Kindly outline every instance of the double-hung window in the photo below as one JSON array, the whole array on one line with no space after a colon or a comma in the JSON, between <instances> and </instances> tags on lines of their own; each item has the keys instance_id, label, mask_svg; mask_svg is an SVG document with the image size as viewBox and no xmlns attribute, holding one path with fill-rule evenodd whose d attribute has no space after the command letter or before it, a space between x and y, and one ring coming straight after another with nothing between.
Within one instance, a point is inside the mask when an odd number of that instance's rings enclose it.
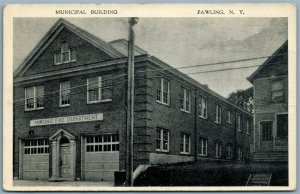
<instances>
[{"instance_id":1,"label":"double-hung window","mask_svg":"<svg viewBox=\"0 0 300 194\"><path fill-rule=\"evenodd\" d=\"M248 118L246 121L246 134L250 135L249 134L250 128L250 122Z\"/></svg>"},{"instance_id":2,"label":"double-hung window","mask_svg":"<svg viewBox=\"0 0 300 194\"><path fill-rule=\"evenodd\" d=\"M184 88L181 88L181 92L180 99L181 110L187 112L191 112L191 92L188 90Z\"/></svg>"},{"instance_id":3,"label":"double-hung window","mask_svg":"<svg viewBox=\"0 0 300 194\"><path fill-rule=\"evenodd\" d=\"M156 100L161 103L167 105L169 105L170 99L170 82L167 80L163 78L159 78L158 80L157 89L157 93Z\"/></svg>"},{"instance_id":4,"label":"double-hung window","mask_svg":"<svg viewBox=\"0 0 300 194\"><path fill-rule=\"evenodd\" d=\"M237 118L237 130L241 132L242 130L242 124L241 119L241 115L238 115Z\"/></svg>"},{"instance_id":5,"label":"double-hung window","mask_svg":"<svg viewBox=\"0 0 300 194\"><path fill-rule=\"evenodd\" d=\"M169 131L165 129L157 128L156 131L156 149L157 151L168 152L169 150Z\"/></svg>"},{"instance_id":6,"label":"double-hung window","mask_svg":"<svg viewBox=\"0 0 300 194\"><path fill-rule=\"evenodd\" d=\"M222 153L222 149L221 144L218 140L215 144L215 157L217 158L221 158Z\"/></svg>"},{"instance_id":7,"label":"double-hung window","mask_svg":"<svg viewBox=\"0 0 300 194\"><path fill-rule=\"evenodd\" d=\"M181 135L180 146L180 153L183 154L190 154L191 152L191 136L187 134L182 133Z\"/></svg>"},{"instance_id":8,"label":"double-hung window","mask_svg":"<svg viewBox=\"0 0 300 194\"><path fill-rule=\"evenodd\" d=\"M199 142L199 155L202 156L207 156L207 139L202 137L200 137Z\"/></svg>"},{"instance_id":9,"label":"double-hung window","mask_svg":"<svg viewBox=\"0 0 300 194\"><path fill-rule=\"evenodd\" d=\"M242 160L243 156L243 152L242 147L238 147L238 155L237 159L240 160Z\"/></svg>"},{"instance_id":10,"label":"double-hung window","mask_svg":"<svg viewBox=\"0 0 300 194\"><path fill-rule=\"evenodd\" d=\"M60 85L60 106L62 107L69 106L70 104L70 81L63 81L65 82L61 82Z\"/></svg>"},{"instance_id":11,"label":"double-hung window","mask_svg":"<svg viewBox=\"0 0 300 194\"><path fill-rule=\"evenodd\" d=\"M102 77L100 76L94 76L96 77L91 77L87 79L87 103L94 103L98 102L111 101L112 97L112 88L111 79L106 78L106 80L102 79Z\"/></svg>"},{"instance_id":12,"label":"double-hung window","mask_svg":"<svg viewBox=\"0 0 300 194\"><path fill-rule=\"evenodd\" d=\"M203 97L200 96L199 103L199 117L203 118L207 118L207 99Z\"/></svg>"},{"instance_id":13,"label":"double-hung window","mask_svg":"<svg viewBox=\"0 0 300 194\"><path fill-rule=\"evenodd\" d=\"M232 122L232 115L230 110L227 110L227 121L230 125Z\"/></svg>"},{"instance_id":14,"label":"double-hung window","mask_svg":"<svg viewBox=\"0 0 300 194\"><path fill-rule=\"evenodd\" d=\"M222 107L220 105L216 105L216 110L215 117L216 115L215 122L217 123L221 123L222 115Z\"/></svg>"},{"instance_id":15,"label":"double-hung window","mask_svg":"<svg viewBox=\"0 0 300 194\"><path fill-rule=\"evenodd\" d=\"M227 159L232 159L233 155L233 150L232 145L228 145L227 148Z\"/></svg>"},{"instance_id":16,"label":"double-hung window","mask_svg":"<svg viewBox=\"0 0 300 194\"><path fill-rule=\"evenodd\" d=\"M74 49L70 49L68 44L67 42L63 42L60 48L60 51L56 52L54 55L54 64L57 65L65 63L67 63L71 62L76 61L76 50Z\"/></svg>"},{"instance_id":17,"label":"double-hung window","mask_svg":"<svg viewBox=\"0 0 300 194\"><path fill-rule=\"evenodd\" d=\"M272 101L275 102L280 102L284 100L284 93L283 88L284 90L283 81L284 80L275 80L271 82L271 91Z\"/></svg>"},{"instance_id":18,"label":"double-hung window","mask_svg":"<svg viewBox=\"0 0 300 194\"><path fill-rule=\"evenodd\" d=\"M44 107L44 86L42 85L38 86L34 86L25 88L25 110L34 110L43 109Z\"/></svg>"}]
</instances>

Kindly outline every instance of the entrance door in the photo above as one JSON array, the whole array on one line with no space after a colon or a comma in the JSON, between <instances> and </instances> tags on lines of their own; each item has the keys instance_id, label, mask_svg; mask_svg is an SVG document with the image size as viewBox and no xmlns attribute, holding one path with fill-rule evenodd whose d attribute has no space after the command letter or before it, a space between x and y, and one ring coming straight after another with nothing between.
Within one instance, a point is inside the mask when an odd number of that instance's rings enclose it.
<instances>
[{"instance_id":1,"label":"entrance door","mask_svg":"<svg viewBox=\"0 0 300 194\"><path fill-rule=\"evenodd\" d=\"M60 177L63 178L70 178L71 176L71 162L70 145L69 141L66 137L66 139L62 138L60 148Z\"/></svg>"}]
</instances>

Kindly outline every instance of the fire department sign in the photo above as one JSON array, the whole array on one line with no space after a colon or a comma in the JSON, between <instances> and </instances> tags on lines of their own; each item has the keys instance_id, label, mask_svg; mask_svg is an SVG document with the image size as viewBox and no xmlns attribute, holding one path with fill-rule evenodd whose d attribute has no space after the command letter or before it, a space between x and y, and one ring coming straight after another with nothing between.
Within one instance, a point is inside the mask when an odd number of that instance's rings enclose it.
<instances>
[{"instance_id":1,"label":"fire department sign","mask_svg":"<svg viewBox=\"0 0 300 194\"><path fill-rule=\"evenodd\" d=\"M30 125L31 127L36 126L43 126L48 125L63 124L74 123L83 122L96 121L103 120L103 113L99 113L95 114L91 114L81 115L71 116L61 117L42 119L30 120Z\"/></svg>"}]
</instances>

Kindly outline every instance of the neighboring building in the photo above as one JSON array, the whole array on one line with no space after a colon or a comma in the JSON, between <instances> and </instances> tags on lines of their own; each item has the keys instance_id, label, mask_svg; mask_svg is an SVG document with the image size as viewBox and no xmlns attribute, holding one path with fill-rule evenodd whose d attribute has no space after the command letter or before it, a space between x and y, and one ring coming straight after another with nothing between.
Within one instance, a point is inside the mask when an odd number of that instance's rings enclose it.
<instances>
[{"instance_id":1,"label":"neighboring building","mask_svg":"<svg viewBox=\"0 0 300 194\"><path fill-rule=\"evenodd\" d=\"M127 40L118 40L107 43L63 19L59 19L15 72L14 79L14 177L21 179L53 179L110 180L114 179L114 172L124 170L126 166L126 106L127 86L126 82L127 64ZM140 165L146 165L187 161L205 158L229 160L244 160L249 153L250 139L252 132L252 115L231 103L221 96L212 91L206 86L199 83L156 58L149 55L139 47L135 47L135 64L136 68L135 85L134 161L134 170Z\"/></svg>"},{"instance_id":2,"label":"neighboring building","mask_svg":"<svg viewBox=\"0 0 300 194\"><path fill-rule=\"evenodd\" d=\"M254 147L254 152L268 152L272 151L277 152L288 152L288 41L286 41L274 54L263 63L248 79L254 86L254 141L253 139ZM267 160L272 160L269 155L265 155L270 158L264 158ZM286 153L285 159L287 159L287 155Z\"/></svg>"}]
</instances>

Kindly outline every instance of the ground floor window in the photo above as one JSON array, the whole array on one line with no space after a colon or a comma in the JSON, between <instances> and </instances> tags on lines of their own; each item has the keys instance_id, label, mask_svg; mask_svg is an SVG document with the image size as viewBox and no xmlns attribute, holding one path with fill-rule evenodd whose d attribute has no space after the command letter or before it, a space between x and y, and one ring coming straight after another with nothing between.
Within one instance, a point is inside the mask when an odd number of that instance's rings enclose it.
<instances>
[{"instance_id":1,"label":"ground floor window","mask_svg":"<svg viewBox=\"0 0 300 194\"><path fill-rule=\"evenodd\" d=\"M227 148L227 159L232 159L233 156L232 145L228 145Z\"/></svg>"},{"instance_id":2,"label":"ground floor window","mask_svg":"<svg viewBox=\"0 0 300 194\"><path fill-rule=\"evenodd\" d=\"M269 122L261 122L262 136L262 140L264 141L268 141L272 140L272 121L267 121Z\"/></svg>"},{"instance_id":3,"label":"ground floor window","mask_svg":"<svg viewBox=\"0 0 300 194\"><path fill-rule=\"evenodd\" d=\"M49 140L47 139L35 139L33 140L24 140L24 154L48 154L49 152Z\"/></svg>"},{"instance_id":4,"label":"ground floor window","mask_svg":"<svg viewBox=\"0 0 300 194\"><path fill-rule=\"evenodd\" d=\"M166 152L169 151L169 131L165 129L159 128L157 128L156 131L156 150L158 151L162 151Z\"/></svg>"},{"instance_id":5,"label":"ground floor window","mask_svg":"<svg viewBox=\"0 0 300 194\"><path fill-rule=\"evenodd\" d=\"M242 147L238 147L238 158L236 159L241 160L242 160L243 156L243 152Z\"/></svg>"},{"instance_id":6,"label":"ground floor window","mask_svg":"<svg viewBox=\"0 0 300 194\"><path fill-rule=\"evenodd\" d=\"M200 137L199 144L199 155L202 156L207 156L207 139L202 137Z\"/></svg>"},{"instance_id":7,"label":"ground floor window","mask_svg":"<svg viewBox=\"0 0 300 194\"><path fill-rule=\"evenodd\" d=\"M119 135L117 134L106 134L104 135L87 136L86 139L86 151L89 152L106 152L119 151Z\"/></svg>"},{"instance_id":8,"label":"ground floor window","mask_svg":"<svg viewBox=\"0 0 300 194\"><path fill-rule=\"evenodd\" d=\"M221 143L217 141L215 144L215 157L217 158L221 158L221 157L222 153L221 155L222 151Z\"/></svg>"},{"instance_id":9,"label":"ground floor window","mask_svg":"<svg viewBox=\"0 0 300 194\"><path fill-rule=\"evenodd\" d=\"M187 134L183 134L182 132L181 136L180 147L180 153L185 154L190 154L191 140L191 136Z\"/></svg>"}]
</instances>

